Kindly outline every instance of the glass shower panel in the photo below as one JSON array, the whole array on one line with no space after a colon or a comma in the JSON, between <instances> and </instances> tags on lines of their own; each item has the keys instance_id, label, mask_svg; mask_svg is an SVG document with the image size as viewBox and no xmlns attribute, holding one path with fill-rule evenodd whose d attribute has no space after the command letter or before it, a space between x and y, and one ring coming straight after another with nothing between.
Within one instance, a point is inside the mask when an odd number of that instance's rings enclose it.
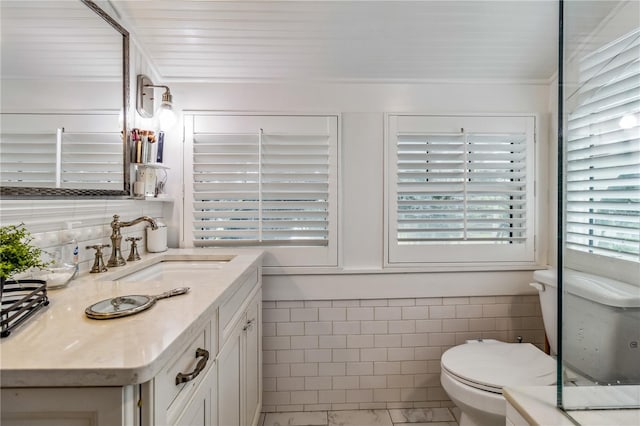
<instances>
[{"instance_id":1,"label":"glass shower panel","mask_svg":"<svg viewBox=\"0 0 640 426\"><path fill-rule=\"evenodd\" d=\"M562 97L559 109L562 113L562 131L559 136L562 171L559 181L562 194L558 217L562 222L562 249L557 263L562 266L561 347L559 357L562 368L562 378L558 384L559 404L568 411L574 410L640 407L640 1L563 1L562 71L559 75Z\"/></svg>"}]
</instances>

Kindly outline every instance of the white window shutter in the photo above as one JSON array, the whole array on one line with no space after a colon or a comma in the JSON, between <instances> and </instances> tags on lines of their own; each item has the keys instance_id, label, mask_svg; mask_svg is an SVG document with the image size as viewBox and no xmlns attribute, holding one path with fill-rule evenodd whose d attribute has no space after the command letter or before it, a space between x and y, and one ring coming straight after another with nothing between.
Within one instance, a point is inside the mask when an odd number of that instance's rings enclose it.
<instances>
[{"instance_id":1,"label":"white window shutter","mask_svg":"<svg viewBox=\"0 0 640 426\"><path fill-rule=\"evenodd\" d=\"M337 116L281 116L189 115L187 120L193 120L192 129L187 127L187 137L192 147L192 221L191 228L185 235L191 235L193 246L261 246L274 256L279 264L285 266L336 266L337 259Z\"/></svg>"},{"instance_id":2,"label":"white window shutter","mask_svg":"<svg viewBox=\"0 0 640 426\"><path fill-rule=\"evenodd\" d=\"M102 132L75 132L71 129L62 132L62 157L61 188L101 189L120 190L124 187L123 166L124 162L122 137L120 131Z\"/></svg>"},{"instance_id":3,"label":"white window shutter","mask_svg":"<svg viewBox=\"0 0 640 426\"><path fill-rule=\"evenodd\" d=\"M29 134L21 133L17 130L10 131L6 129L2 131L0 143L2 147L2 152L0 156L0 181L3 186L44 187L55 188L56 182L56 128L52 128L50 133L30 132Z\"/></svg>"},{"instance_id":4,"label":"white window shutter","mask_svg":"<svg viewBox=\"0 0 640 426\"><path fill-rule=\"evenodd\" d=\"M263 133L261 140L262 145L261 154L261 219L263 224L260 237L262 242L289 243L296 245L328 245L329 177L329 144L331 139L329 134L315 135L303 135L267 134Z\"/></svg>"},{"instance_id":5,"label":"white window shutter","mask_svg":"<svg viewBox=\"0 0 640 426\"><path fill-rule=\"evenodd\" d=\"M259 181L259 134L220 134L198 133L193 135L193 201L194 229L193 233L195 245L205 245L207 241L246 243L259 241L260 204Z\"/></svg>"},{"instance_id":6,"label":"white window shutter","mask_svg":"<svg viewBox=\"0 0 640 426\"><path fill-rule=\"evenodd\" d=\"M390 195L387 201L390 221L388 239L390 263L461 263L484 262L529 262L533 260L533 117L450 117L389 115L388 132L388 186Z\"/></svg>"},{"instance_id":7,"label":"white window shutter","mask_svg":"<svg viewBox=\"0 0 640 426\"><path fill-rule=\"evenodd\" d=\"M525 160L526 134L453 134L398 135L398 240L400 244L453 242L470 242L491 241L497 243L516 243L523 240L526 227L526 165Z\"/></svg>"},{"instance_id":8,"label":"white window shutter","mask_svg":"<svg viewBox=\"0 0 640 426\"><path fill-rule=\"evenodd\" d=\"M566 138L566 245L568 249L631 261L640 262L640 124L640 69L640 29L593 52L581 60L579 66L579 87L570 97L575 108L568 116ZM622 122L623 117L635 118L636 124L628 128Z\"/></svg>"}]
</instances>

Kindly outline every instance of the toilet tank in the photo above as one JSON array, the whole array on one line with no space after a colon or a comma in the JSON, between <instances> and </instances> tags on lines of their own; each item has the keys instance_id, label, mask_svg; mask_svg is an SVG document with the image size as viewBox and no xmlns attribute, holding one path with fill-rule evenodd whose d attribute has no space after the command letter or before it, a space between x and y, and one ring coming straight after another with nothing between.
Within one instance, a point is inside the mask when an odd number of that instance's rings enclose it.
<instances>
[{"instance_id":1,"label":"toilet tank","mask_svg":"<svg viewBox=\"0 0 640 426\"><path fill-rule=\"evenodd\" d=\"M534 271L534 278L535 282L530 285L538 289L545 331L552 355L557 355L557 315L558 311L557 304L557 273L556 269L550 269L546 270L538 270Z\"/></svg>"},{"instance_id":2,"label":"toilet tank","mask_svg":"<svg viewBox=\"0 0 640 426\"><path fill-rule=\"evenodd\" d=\"M567 269L564 273L563 358L565 364L579 373L599 383L636 383L640 382L640 294L640 288L623 282ZM545 289L539 293L544 317L546 308L551 310L555 302L557 308L557 291L552 281L558 279L554 270L534 272L534 279L544 285ZM556 316L547 312L551 323L556 324ZM556 336L554 324L551 336ZM555 292L556 300L551 300ZM548 321L545 317L545 329Z\"/></svg>"}]
</instances>

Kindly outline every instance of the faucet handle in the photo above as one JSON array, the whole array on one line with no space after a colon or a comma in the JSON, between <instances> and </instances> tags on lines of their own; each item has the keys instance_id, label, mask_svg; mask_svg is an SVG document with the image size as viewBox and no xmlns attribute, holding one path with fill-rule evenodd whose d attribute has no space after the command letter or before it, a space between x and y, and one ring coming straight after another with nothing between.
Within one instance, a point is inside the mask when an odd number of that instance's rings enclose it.
<instances>
[{"instance_id":1,"label":"faucet handle","mask_svg":"<svg viewBox=\"0 0 640 426\"><path fill-rule=\"evenodd\" d=\"M86 249L94 249L98 252L96 253L101 253L102 249L111 247L110 244L94 244L96 245L92 245L86 246Z\"/></svg>"},{"instance_id":2,"label":"faucet handle","mask_svg":"<svg viewBox=\"0 0 640 426\"><path fill-rule=\"evenodd\" d=\"M130 253L126 261L130 261L141 260L141 258L138 252L137 247L137 241L141 241L142 237L128 237L124 240L126 241L130 241L131 243Z\"/></svg>"},{"instance_id":3,"label":"faucet handle","mask_svg":"<svg viewBox=\"0 0 640 426\"><path fill-rule=\"evenodd\" d=\"M96 250L95 254L94 263L91 269L90 268L90 273L95 273L106 272L107 269L104 263L102 249L110 247L110 244L96 244L94 245L86 246L86 249L94 249Z\"/></svg>"}]
</instances>

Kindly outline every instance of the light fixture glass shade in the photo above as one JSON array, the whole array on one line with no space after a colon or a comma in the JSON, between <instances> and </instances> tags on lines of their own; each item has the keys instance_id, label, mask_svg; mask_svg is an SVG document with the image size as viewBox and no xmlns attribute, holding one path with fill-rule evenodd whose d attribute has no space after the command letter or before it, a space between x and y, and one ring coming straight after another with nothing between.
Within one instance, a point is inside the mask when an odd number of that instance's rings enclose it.
<instances>
[{"instance_id":1,"label":"light fixture glass shade","mask_svg":"<svg viewBox=\"0 0 640 426\"><path fill-rule=\"evenodd\" d=\"M170 102L165 102L163 101L156 112L158 123L160 130L165 131L169 129L175 124L176 120L176 116L172 106Z\"/></svg>"}]
</instances>

